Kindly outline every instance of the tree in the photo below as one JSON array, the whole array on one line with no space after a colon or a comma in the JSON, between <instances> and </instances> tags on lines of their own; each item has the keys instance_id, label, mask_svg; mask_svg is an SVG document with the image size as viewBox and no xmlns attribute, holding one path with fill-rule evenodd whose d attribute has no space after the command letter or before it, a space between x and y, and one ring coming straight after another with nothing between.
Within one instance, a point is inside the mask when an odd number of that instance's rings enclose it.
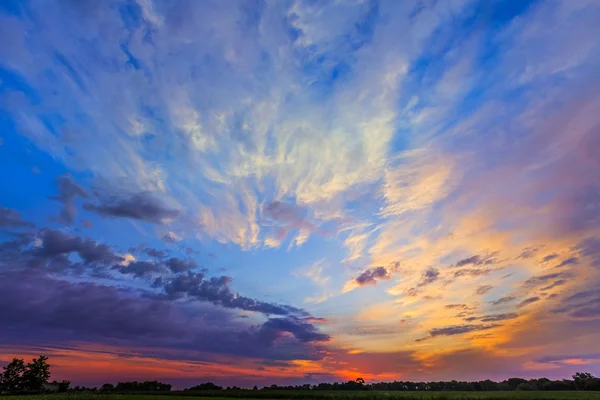
<instances>
[{"instance_id":1,"label":"tree","mask_svg":"<svg viewBox=\"0 0 600 400\"><path fill-rule=\"evenodd\" d=\"M590 390L590 387L595 386L596 377L590 373L585 373L579 372L572 376L573 378L576 390Z\"/></svg>"},{"instance_id":2,"label":"tree","mask_svg":"<svg viewBox=\"0 0 600 400\"><path fill-rule=\"evenodd\" d=\"M47 364L48 357L41 355L37 359L33 358L32 363L27 364L25 371L23 372L23 376L24 387L28 390L38 390L42 389L42 384L47 383L50 377L50 367L48 363Z\"/></svg>"},{"instance_id":3,"label":"tree","mask_svg":"<svg viewBox=\"0 0 600 400\"><path fill-rule=\"evenodd\" d=\"M357 378L356 379L355 381L357 381L355 382L361 385L363 385L365 382L365 380L361 377Z\"/></svg>"},{"instance_id":4,"label":"tree","mask_svg":"<svg viewBox=\"0 0 600 400\"><path fill-rule=\"evenodd\" d=\"M519 378L509 378L509 379L505 381L509 386L510 386L511 390L516 390L519 385L527 382L525 379Z\"/></svg>"},{"instance_id":5,"label":"tree","mask_svg":"<svg viewBox=\"0 0 600 400\"><path fill-rule=\"evenodd\" d=\"M68 391L70 387L70 384L71 382L67 380L64 380L60 382L59 382L55 380L50 383L58 386L58 392L60 393L64 393Z\"/></svg>"},{"instance_id":6,"label":"tree","mask_svg":"<svg viewBox=\"0 0 600 400\"><path fill-rule=\"evenodd\" d=\"M13 392L20 391L24 389L24 381L23 376L26 370L26 368L23 360L21 359L14 358L11 363L4 367L4 371L0 377L0 387L5 391L9 392Z\"/></svg>"},{"instance_id":7,"label":"tree","mask_svg":"<svg viewBox=\"0 0 600 400\"><path fill-rule=\"evenodd\" d=\"M114 385L110 383L104 383L100 389L102 391L113 391L114 389Z\"/></svg>"},{"instance_id":8,"label":"tree","mask_svg":"<svg viewBox=\"0 0 600 400\"><path fill-rule=\"evenodd\" d=\"M211 382L207 382L192 387L185 390L196 391L215 390L222 390L222 387L215 384Z\"/></svg>"}]
</instances>

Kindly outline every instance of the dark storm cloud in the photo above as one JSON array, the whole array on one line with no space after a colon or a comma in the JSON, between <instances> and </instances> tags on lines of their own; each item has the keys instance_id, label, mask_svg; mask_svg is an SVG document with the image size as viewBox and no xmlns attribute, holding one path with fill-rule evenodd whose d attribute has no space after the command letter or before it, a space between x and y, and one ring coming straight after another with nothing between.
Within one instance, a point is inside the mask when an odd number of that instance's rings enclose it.
<instances>
[{"instance_id":1,"label":"dark storm cloud","mask_svg":"<svg viewBox=\"0 0 600 400\"><path fill-rule=\"evenodd\" d=\"M493 286L489 285L482 285L477 288L475 292L478 295L484 295L486 294L493 289Z\"/></svg>"},{"instance_id":2,"label":"dark storm cloud","mask_svg":"<svg viewBox=\"0 0 600 400\"><path fill-rule=\"evenodd\" d=\"M287 321L269 320L263 324L255 325L240 322L229 311L211 306L185 305L140 295L134 291L86 282L75 283L54 279L42 274L20 271L0 275L0 325L4 327L0 332L0 342L9 345L44 342L53 346L68 346L76 342L90 342L140 348L146 355L170 357L173 352L182 351L185 358L198 352L218 353L277 360L304 359L320 359L318 351L310 344L327 340L329 336L319 333L310 323L297 319ZM30 291L35 287L35 297Z\"/></svg>"},{"instance_id":3,"label":"dark storm cloud","mask_svg":"<svg viewBox=\"0 0 600 400\"><path fill-rule=\"evenodd\" d=\"M126 265L117 265L112 268L116 270L125 275L131 275L138 278L148 277L154 274L165 272L164 265L160 263L156 263L152 261L133 261Z\"/></svg>"},{"instance_id":4,"label":"dark storm cloud","mask_svg":"<svg viewBox=\"0 0 600 400\"><path fill-rule=\"evenodd\" d=\"M177 276L166 283L164 287L164 292L168 298L176 299L187 296L189 298L208 302L228 308L238 309L263 313L269 315L300 315L309 316L305 311L294 307L261 301L239 295L231 291L228 285L232 280L231 278L226 276L207 278L201 273L190 273Z\"/></svg>"},{"instance_id":5,"label":"dark storm cloud","mask_svg":"<svg viewBox=\"0 0 600 400\"><path fill-rule=\"evenodd\" d=\"M513 301L516 300L516 297L512 296L506 296L504 297L503 297L493 301L489 301L489 303L495 306L508 303Z\"/></svg>"},{"instance_id":6,"label":"dark storm cloud","mask_svg":"<svg viewBox=\"0 0 600 400\"><path fill-rule=\"evenodd\" d=\"M183 297L203 303L208 303L228 309L236 309L283 317L273 319L256 332L257 338L266 343L281 339L283 332L287 332L302 342L328 341L329 337L318 332L311 323L315 320L304 310L291 306L261 301L234 293L229 286L232 278L224 276L210 278L201 273L193 273L189 271L198 267L194 259L168 258L155 258L151 260L135 260L125 264L121 264L124 259L118 255L108 246L87 238L72 236L56 230L44 229L37 234L38 244L35 236L22 234L12 241L8 241L0 244L0 264L15 273L19 271L40 276L45 272L56 273L72 273L111 278L110 271L117 271L122 274L145 279L154 278L152 288L164 290L163 296L148 292L146 296L152 297L161 304L166 303L180 304L177 300ZM81 261L74 262L68 257L77 254ZM48 283L59 282L48 279ZM148 249L148 253L157 254Z\"/></svg>"},{"instance_id":7,"label":"dark storm cloud","mask_svg":"<svg viewBox=\"0 0 600 400\"><path fill-rule=\"evenodd\" d=\"M114 253L108 245L99 243L90 238L84 238L68 235L60 231L49 229L43 229L39 235L41 242L41 246L32 250L32 254L39 257L50 258L61 255L67 255L75 252L85 263L92 264L99 264L103 265L121 262L123 258Z\"/></svg>"},{"instance_id":8,"label":"dark storm cloud","mask_svg":"<svg viewBox=\"0 0 600 400\"><path fill-rule=\"evenodd\" d=\"M167 250L159 250L154 248L150 248L146 247L142 251L151 257L161 259L168 257L168 256L171 253ZM130 252L134 253L135 252L139 252L139 250L135 249L130 249Z\"/></svg>"},{"instance_id":9,"label":"dark storm cloud","mask_svg":"<svg viewBox=\"0 0 600 400\"><path fill-rule=\"evenodd\" d=\"M176 274L186 272L198 267L196 261L192 259L182 259L174 257L164 260L160 256L158 261L133 261L126 265L117 265L112 268L124 274L132 275L138 278L148 277L157 274L162 274L168 271ZM162 255L162 252L155 252L156 249L146 249L148 253Z\"/></svg>"},{"instance_id":10,"label":"dark storm cloud","mask_svg":"<svg viewBox=\"0 0 600 400\"><path fill-rule=\"evenodd\" d=\"M385 267L379 266L381 267L377 267L369 269L360 274L355 280L357 284L361 286L368 285L375 285L377 282L377 280L387 280L392 279Z\"/></svg>"},{"instance_id":11,"label":"dark storm cloud","mask_svg":"<svg viewBox=\"0 0 600 400\"><path fill-rule=\"evenodd\" d=\"M193 269L198 267L196 261L192 259L181 259L173 257L166 261L166 266L174 273L179 273L186 272Z\"/></svg>"},{"instance_id":12,"label":"dark storm cloud","mask_svg":"<svg viewBox=\"0 0 600 400\"><path fill-rule=\"evenodd\" d=\"M197 267L196 262L192 259L181 259L176 257L166 258L169 252L145 247L144 252L153 257L153 260L135 260L126 265L121 264L125 259L116 253L112 248L105 244L100 243L90 238L86 238L70 235L58 230L42 229L35 235L24 236L17 240L5 242L0 245L0 261L11 269L27 267L40 269L44 268L53 273L62 273L66 272L78 274L89 273L98 276L109 277L110 268L115 271L138 278L150 277L155 274L182 273ZM70 255L77 255L81 261L73 261ZM34 244L34 239L40 242Z\"/></svg>"},{"instance_id":13,"label":"dark storm cloud","mask_svg":"<svg viewBox=\"0 0 600 400\"><path fill-rule=\"evenodd\" d=\"M102 216L113 218L118 217L129 218L157 224L162 224L177 219L180 215L180 211L168 207L149 192L142 192L125 199L111 200L104 203L96 204L87 203L83 205L87 210L95 212Z\"/></svg>"},{"instance_id":14,"label":"dark storm cloud","mask_svg":"<svg viewBox=\"0 0 600 400\"><path fill-rule=\"evenodd\" d=\"M33 224L22 219L21 214L17 211L13 209L2 207L0 205L0 228L25 228L34 226Z\"/></svg>"},{"instance_id":15,"label":"dark storm cloud","mask_svg":"<svg viewBox=\"0 0 600 400\"><path fill-rule=\"evenodd\" d=\"M133 275L138 278L148 277L154 274L160 274L169 271L175 274L186 272L198 267L198 264L192 259L183 259L175 257L172 257L167 260L163 261L162 258L158 261L135 261L131 262L127 265L119 265L112 267L123 274ZM154 249L145 249L150 253L155 254ZM158 254L163 255L159 251Z\"/></svg>"},{"instance_id":16,"label":"dark storm cloud","mask_svg":"<svg viewBox=\"0 0 600 400\"><path fill-rule=\"evenodd\" d=\"M295 338L302 342L322 342L330 340L329 335L321 333L311 324L292 317L288 317L284 318L272 318L263 324L261 329L273 329L277 331L282 331L291 333Z\"/></svg>"},{"instance_id":17,"label":"dark storm cloud","mask_svg":"<svg viewBox=\"0 0 600 400\"><path fill-rule=\"evenodd\" d=\"M75 182L70 174L66 174L56 177L56 184L59 195L50 197L50 199L55 200L61 203L62 207L58 217L59 221L66 224L72 224L77 213L76 199L79 197L84 198L88 198L88 194L82 187Z\"/></svg>"},{"instance_id":18,"label":"dark storm cloud","mask_svg":"<svg viewBox=\"0 0 600 400\"><path fill-rule=\"evenodd\" d=\"M534 297L531 297L524 300L517 305L516 308L521 308L528 305L536 302L540 300L540 297L536 297L538 296Z\"/></svg>"}]
</instances>

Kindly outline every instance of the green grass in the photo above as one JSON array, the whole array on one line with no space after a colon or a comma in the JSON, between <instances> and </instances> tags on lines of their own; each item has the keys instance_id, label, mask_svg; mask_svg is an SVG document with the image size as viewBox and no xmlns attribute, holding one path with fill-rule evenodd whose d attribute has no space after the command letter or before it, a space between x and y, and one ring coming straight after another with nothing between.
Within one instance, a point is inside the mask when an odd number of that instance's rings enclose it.
<instances>
[{"instance_id":1,"label":"green grass","mask_svg":"<svg viewBox=\"0 0 600 400\"><path fill-rule=\"evenodd\" d=\"M356 400L479 400L507 400L511 399L536 400L600 400L600 392L542 392L538 391L530 392L377 392L373 391L369 392L309 392L287 391L289 399L299 399ZM186 400L207 398L197 393L183 396L179 393L158 395L152 394L103 394L81 393L72 393L70 394L53 394L26 396L7 396L6 400L178 400ZM247 400L264 399L263 392L250 393L246 392ZM209 396L213 400L229 400L242 397L223 397ZM286 393L281 391L276 394ZM285 399L287 397L276 397Z\"/></svg>"}]
</instances>

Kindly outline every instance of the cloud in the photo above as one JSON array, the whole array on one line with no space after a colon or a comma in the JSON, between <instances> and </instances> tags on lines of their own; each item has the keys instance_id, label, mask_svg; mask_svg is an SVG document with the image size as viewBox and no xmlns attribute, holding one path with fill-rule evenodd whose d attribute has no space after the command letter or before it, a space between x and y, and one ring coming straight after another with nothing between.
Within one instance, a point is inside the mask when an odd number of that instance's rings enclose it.
<instances>
[{"instance_id":1,"label":"cloud","mask_svg":"<svg viewBox=\"0 0 600 400\"><path fill-rule=\"evenodd\" d=\"M467 310L471 308L471 307L466 304L449 304L444 306L444 308L448 309L452 309Z\"/></svg>"},{"instance_id":2,"label":"cloud","mask_svg":"<svg viewBox=\"0 0 600 400\"><path fill-rule=\"evenodd\" d=\"M434 338L440 336L451 336L458 335L471 332L487 330L501 326L498 324L483 325L481 324L466 324L464 325L455 325L442 328L435 328L429 331L429 336L425 338L418 339L419 342L428 338Z\"/></svg>"},{"instance_id":3,"label":"cloud","mask_svg":"<svg viewBox=\"0 0 600 400\"><path fill-rule=\"evenodd\" d=\"M518 259L529 259L534 257L540 250L540 248L538 247L529 247L525 249L524 249L521 254L516 258Z\"/></svg>"},{"instance_id":4,"label":"cloud","mask_svg":"<svg viewBox=\"0 0 600 400\"><path fill-rule=\"evenodd\" d=\"M515 313L506 313L504 314L494 314L486 315L477 319L481 320L479 321L486 322L494 322L507 320L514 319L519 317L519 314Z\"/></svg>"},{"instance_id":5,"label":"cloud","mask_svg":"<svg viewBox=\"0 0 600 400\"><path fill-rule=\"evenodd\" d=\"M85 219L83 220L80 221L80 222L83 228L90 229L94 227L94 225L92 221Z\"/></svg>"},{"instance_id":6,"label":"cloud","mask_svg":"<svg viewBox=\"0 0 600 400\"><path fill-rule=\"evenodd\" d=\"M596 26L600 9L592 2L563 2L559 8L539 1L536 6L503 10L492 4L493 27L467 2L430 2L416 9L406 2L333 2L322 8L308 2L262 2L259 8L213 1L209 7L192 1L173 8L163 2L139 2L126 7L93 4L94 8L34 1L23 5L19 16L0 13L0 33L12 41L0 47L0 57L9 68L2 104L10 126L32 146L66 168L91 177L95 189L111 188L120 196L86 201L90 210L106 217L123 217L160 224L176 222L178 226L160 227L159 234L172 229L187 238L197 237L235 263L240 249L261 262L262 284L280 279L273 268L304 257L296 248L287 253L261 247L280 247L293 229L292 247L310 239L310 249L330 256L346 237L340 231L363 220L370 230L348 244L351 259L363 253L371 266L386 266L383 276L365 276L365 283L399 272L389 267L394 260L402 264L398 285L385 294L403 307L392 311L418 316L420 326L433 327L448 303L464 304L478 286L495 285L495 291L520 297L500 303L507 315L526 297L521 282L549 274L537 248L550 249L563 257L579 257L578 273L568 278L570 294L596 283L598 260L592 245L576 246L598 232L598 101L598 49L591 32ZM200 307L226 303L228 312L246 310L258 295L251 292L233 307L227 279L201 277L198 301L174 301ZM35 257L35 238L24 247L29 253L6 250L2 257L26 257L24 265L43 263L56 266L80 264L78 251ZM175 278L161 256L148 254L152 265L133 264L142 271L160 265L163 286ZM384 295L371 288L368 300L355 293L343 296L352 311ZM148 211L123 193L151 193L161 204ZM477 363L447 363L471 374L494 364L476 357ZM302 298L301 286L283 282L275 291L289 298ZM264 330L264 342L299 341L293 334ZM414 339L410 329L379 346L388 349ZM578 312L589 315L595 304L579 301L559 318ZM511 277L498 279L486 255L498 253L493 267L510 268ZM523 319L530 318L526 332L536 328L536 310L522 307ZM119 277L118 284L139 288L148 282L133 281L135 274ZM334 263L330 275L332 287L347 273ZM418 284L440 286L424 302ZM542 348L560 336L557 328L544 333ZM431 360L440 349L423 346L418 356ZM256 269L231 268L245 283ZM562 298L545 296L543 306L560 307ZM131 239L129 230L115 231L114 242ZM535 290L567 278L531 282ZM501 344L485 344L487 356L493 358ZM313 226L331 232L327 241L315 234ZM97 235L110 233L109 221L103 221ZM472 355L454 354L447 360L471 360ZM147 235L144 223L130 227ZM507 346L518 340L506 333ZM361 340L361 348L377 346ZM482 29L471 33L472 22ZM135 262L148 262L141 253ZM175 256L181 248L170 245ZM185 293L180 300L195 300Z\"/></svg>"},{"instance_id":7,"label":"cloud","mask_svg":"<svg viewBox=\"0 0 600 400\"><path fill-rule=\"evenodd\" d=\"M173 257L166 261L166 266L174 273L182 273L194 269L198 267L196 261L190 258L186 260Z\"/></svg>"},{"instance_id":8,"label":"cloud","mask_svg":"<svg viewBox=\"0 0 600 400\"><path fill-rule=\"evenodd\" d=\"M552 260L560 256L556 253L545 256L542 260L543 262L547 262Z\"/></svg>"},{"instance_id":9,"label":"cloud","mask_svg":"<svg viewBox=\"0 0 600 400\"><path fill-rule=\"evenodd\" d=\"M320 303L328 299L330 296L327 292L327 286L331 279L331 277L324 275L324 260L319 260L307 268L303 268L292 272L293 276L308 278L317 286L321 289L321 293L307 297L304 302L311 303Z\"/></svg>"},{"instance_id":10,"label":"cloud","mask_svg":"<svg viewBox=\"0 0 600 400\"><path fill-rule=\"evenodd\" d=\"M42 229L39 234L39 238L41 242L40 246L30 251L34 256L44 258L53 258L59 256L68 255L75 252L85 263L90 264L107 265L120 262L124 259L115 253L108 245L99 243L90 238L83 238L66 234L60 231L49 229Z\"/></svg>"},{"instance_id":11,"label":"cloud","mask_svg":"<svg viewBox=\"0 0 600 400\"><path fill-rule=\"evenodd\" d=\"M421 279L417 286L422 287L430 284L438 280L440 273L438 269L431 267L427 269L422 273Z\"/></svg>"},{"instance_id":12,"label":"cloud","mask_svg":"<svg viewBox=\"0 0 600 400\"><path fill-rule=\"evenodd\" d=\"M151 257L161 259L167 258L170 252L167 250L161 250L153 248L151 248L145 247L147 248L143 248L143 252L150 256ZM131 248L130 251L132 250ZM137 251L132 251L135 252Z\"/></svg>"},{"instance_id":13,"label":"cloud","mask_svg":"<svg viewBox=\"0 0 600 400\"><path fill-rule=\"evenodd\" d=\"M461 267L467 265L473 264L474 265L479 265L477 264L481 262L481 257L477 255L476 255L463 259L459 261L455 264L457 267Z\"/></svg>"},{"instance_id":14,"label":"cloud","mask_svg":"<svg viewBox=\"0 0 600 400\"><path fill-rule=\"evenodd\" d=\"M552 310L554 313L561 314L565 313L574 318L597 318L600 314L600 291L597 289L590 289L578 292L565 298L560 302L560 306Z\"/></svg>"},{"instance_id":15,"label":"cloud","mask_svg":"<svg viewBox=\"0 0 600 400\"><path fill-rule=\"evenodd\" d=\"M72 224L77 214L76 199L78 198L88 198L87 192L79 185L75 182L70 174L65 174L57 177L55 181L58 191L58 195L50 197L50 199L55 200L61 203L62 207L58 217L59 221L66 224Z\"/></svg>"},{"instance_id":16,"label":"cloud","mask_svg":"<svg viewBox=\"0 0 600 400\"><path fill-rule=\"evenodd\" d=\"M180 211L168 207L149 192L141 192L124 199L116 200L111 200L105 203L95 204L85 202L84 206L87 210L95 212L104 217L115 218L129 218L157 224L162 224L174 221L180 216Z\"/></svg>"},{"instance_id":17,"label":"cloud","mask_svg":"<svg viewBox=\"0 0 600 400\"><path fill-rule=\"evenodd\" d=\"M489 285L484 285L480 286L476 289L475 294L480 295L484 295L486 294L494 288L493 286Z\"/></svg>"},{"instance_id":18,"label":"cloud","mask_svg":"<svg viewBox=\"0 0 600 400\"><path fill-rule=\"evenodd\" d=\"M389 270L382 266L370 268L364 271L357 277L346 282L343 289L343 293L346 293L355 289L362 286L372 285L376 285L379 280L388 280L392 278Z\"/></svg>"},{"instance_id":19,"label":"cloud","mask_svg":"<svg viewBox=\"0 0 600 400\"><path fill-rule=\"evenodd\" d=\"M148 277L154 274L159 274L165 272L163 263L158 263L151 261L133 261L125 265L115 265L113 268L126 275L131 275L137 278Z\"/></svg>"},{"instance_id":20,"label":"cloud","mask_svg":"<svg viewBox=\"0 0 600 400\"><path fill-rule=\"evenodd\" d=\"M64 347L81 341L140 348L140 353L148 356L170 358L168 354L159 350L168 348L171 353L181 351L193 360L197 352L217 353L271 360L317 359L320 355L308 344L328 340L327 336L319 333L310 324L297 320L288 322L276 320L255 326L242 323L228 312L212 307L193 307L139 295L134 290L117 288L88 282L73 283L48 277L44 275L28 273L3 273L0 278L0 322L5 328L0 333L3 343L10 345L24 344L22 332L29 332L27 340L37 344L43 341L44 345ZM31 285L37 288L35 296L31 296ZM285 331L294 334L291 338L284 336Z\"/></svg>"},{"instance_id":21,"label":"cloud","mask_svg":"<svg viewBox=\"0 0 600 400\"><path fill-rule=\"evenodd\" d=\"M552 283L552 284L545 287L542 287L541 290L544 291L549 290L556 287L561 286L567 283L567 281L565 280L558 280Z\"/></svg>"},{"instance_id":22,"label":"cloud","mask_svg":"<svg viewBox=\"0 0 600 400\"><path fill-rule=\"evenodd\" d=\"M182 239L181 237L174 232L170 231L168 231L162 236L162 240L168 243L176 243L181 241Z\"/></svg>"},{"instance_id":23,"label":"cloud","mask_svg":"<svg viewBox=\"0 0 600 400\"><path fill-rule=\"evenodd\" d=\"M535 276L528 279L524 282L523 286L528 287L535 287L546 283L549 281L564 277L568 277L571 275L562 271L557 273L553 273L539 276Z\"/></svg>"},{"instance_id":24,"label":"cloud","mask_svg":"<svg viewBox=\"0 0 600 400\"><path fill-rule=\"evenodd\" d=\"M579 259L576 257L571 257L564 260L559 264L556 266L557 268L566 266L571 265L577 264L579 263Z\"/></svg>"},{"instance_id":25,"label":"cloud","mask_svg":"<svg viewBox=\"0 0 600 400\"><path fill-rule=\"evenodd\" d=\"M274 329L279 331L288 332L294 335L294 337L302 342L322 342L329 341L330 339L329 335L318 332L316 328L312 324L304 322L296 318L288 317L286 318L271 318L262 325L261 329Z\"/></svg>"},{"instance_id":26,"label":"cloud","mask_svg":"<svg viewBox=\"0 0 600 400\"><path fill-rule=\"evenodd\" d=\"M2 207L0 207L0 228L22 228L33 227L33 224L22 219L21 214L17 211L13 209Z\"/></svg>"},{"instance_id":27,"label":"cloud","mask_svg":"<svg viewBox=\"0 0 600 400\"><path fill-rule=\"evenodd\" d=\"M355 279L356 283L360 286L369 285L375 285L378 280L387 280L392 279L385 267L379 266L380 267L375 267L367 270L362 273Z\"/></svg>"},{"instance_id":28,"label":"cloud","mask_svg":"<svg viewBox=\"0 0 600 400\"><path fill-rule=\"evenodd\" d=\"M471 269L467 268L465 269L461 269L457 271L454 273L454 277L460 277L465 276L476 277L488 275L492 270L490 269Z\"/></svg>"},{"instance_id":29,"label":"cloud","mask_svg":"<svg viewBox=\"0 0 600 400\"><path fill-rule=\"evenodd\" d=\"M296 205L287 204L280 201L272 201L263 207L263 213L277 228L277 237L276 241L279 242L285 238L290 231L297 229L299 233L295 241L295 245L301 245L311 233L316 232L319 228L307 217L307 210Z\"/></svg>"},{"instance_id":30,"label":"cloud","mask_svg":"<svg viewBox=\"0 0 600 400\"><path fill-rule=\"evenodd\" d=\"M489 303L495 306L510 303L517 299L513 296L506 296L504 297L503 297L493 301L490 301Z\"/></svg>"},{"instance_id":31,"label":"cloud","mask_svg":"<svg viewBox=\"0 0 600 400\"><path fill-rule=\"evenodd\" d=\"M528 305L536 302L540 300L540 297L534 296L536 297L531 297L524 300L519 303L516 307L518 308L522 308Z\"/></svg>"},{"instance_id":32,"label":"cloud","mask_svg":"<svg viewBox=\"0 0 600 400\"><path fill-rule=\"evenodd\" d=\"M305 311L294 307L265 302L239 295L231 291L228 286L232 278L225 276L207 278L201 273L189 273L176 276L175 278L169 280L164 286L164 292L169 298L176 299L184 296L193 299L210 302L223 307L258 312L269 315L295 315L308 316Z\"/></svg>"}]
</instances>

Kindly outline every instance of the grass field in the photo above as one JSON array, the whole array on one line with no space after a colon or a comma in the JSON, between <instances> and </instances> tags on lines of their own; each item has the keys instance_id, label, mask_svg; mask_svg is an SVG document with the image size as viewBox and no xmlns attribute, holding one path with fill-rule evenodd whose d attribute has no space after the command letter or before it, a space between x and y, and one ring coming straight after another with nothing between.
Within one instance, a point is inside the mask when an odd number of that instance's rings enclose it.
<instances>
[{"instance_id":1,"label":"grass field","mask_svg":"<svg viewBox=\"0 0 600 400\"><path fill-rule=\"evenodd\" d=\"M311 397L309 392L302 392L307 395L306 399L351 400L472 400L507 400L511 399L536 400L600 400L600 392L543 392L537 391L529 392L402 392L325 392L320 395ZM15 400L178 400L202 399L206 397L196 395L192 396L162 395L149 395L105 394L95 394L77 393L75 394L54 394L27 396L6 396L6 399ZM212 400L230 400L235 397L211 397ZM290 398L296 398L298 392L291 392ZM247 400L254 400L250 396Z\"/></svg>"}]
</instances>

